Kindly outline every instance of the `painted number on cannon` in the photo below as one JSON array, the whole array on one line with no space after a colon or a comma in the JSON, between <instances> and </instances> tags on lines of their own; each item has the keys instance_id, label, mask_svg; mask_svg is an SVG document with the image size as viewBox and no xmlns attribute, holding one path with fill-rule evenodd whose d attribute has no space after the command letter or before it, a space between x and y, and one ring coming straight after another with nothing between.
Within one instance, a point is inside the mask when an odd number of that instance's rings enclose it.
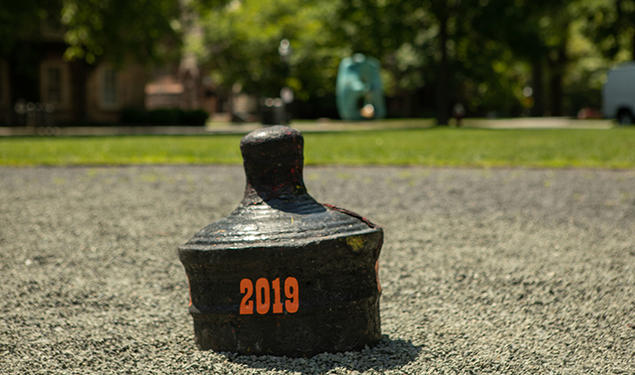
<instances>
[{"instance_id":1,"label":"painted number on cannon","mask_svg":"<svg viewBox=\"0 0 635 375\"><path fill-rule=\"evenodd\" d=\"M271 311L274 314L281 314L286 311L288 313L294 313L298 311L299 307L299 285L297 279L293 277L287 277L284 281L283 291L281 287L280 277L270 281L265 278L256 279L255 286L250 279L245 278L240 281L240 292L243 296L239 308L239 315L248 315L254 313L254 305L257 313L261 315L267 314ZM283 304L282 296L283 292L285 299Z\"/></svg>"}]
</instances>

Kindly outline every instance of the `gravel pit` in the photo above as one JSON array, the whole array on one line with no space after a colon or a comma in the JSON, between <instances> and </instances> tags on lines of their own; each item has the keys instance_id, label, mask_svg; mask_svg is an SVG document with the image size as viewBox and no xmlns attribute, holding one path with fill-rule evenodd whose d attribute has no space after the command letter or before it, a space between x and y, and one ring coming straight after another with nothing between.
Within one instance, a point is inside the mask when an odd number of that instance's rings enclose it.
<instances>
[{"instance_id":1,"label":"gravel pit","mask_svg":"<svg viewBox=\"0 0 635 375\"><path fill-rule=\"evenodd\" d=\"M130 167L0 168L0 374L111 374L479 374L562 373L633 374L635 368L635 171L512 169L479 169L404 167L309 167L304 170L307 189L317 200L357 211L385 228L385 243L380 257L382 340L377 346L356 352L324 353L311 358L257 357L197 350L194 344L192 321L187 311L188 297L187 281L175 249L205 225L228 214L241 201L244 179L241 166L134 166Z\"/></svg>"}]
</instances>

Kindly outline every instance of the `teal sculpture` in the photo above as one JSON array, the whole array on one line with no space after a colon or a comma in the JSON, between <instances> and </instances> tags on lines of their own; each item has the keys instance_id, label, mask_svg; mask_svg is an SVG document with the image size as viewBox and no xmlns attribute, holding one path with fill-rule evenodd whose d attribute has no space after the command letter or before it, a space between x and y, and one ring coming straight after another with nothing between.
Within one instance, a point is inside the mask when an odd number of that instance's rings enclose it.
<instances>
[{"instance_id":1,"label":"teal sculpture","mask_svg":"<svg viewBox=\"0 0 635 375\"><path fill-rule=\"evenodd\" d=\"M355 54L354 56L343 59L340 63L338 73L336 85L336 98L338 113L343 120L359 120L384 118L386 114L385 103L383 93L383 87L380 75L380 64L378 60L372 57L368 57L362 54Z\"/></svg>"}]
</instances>

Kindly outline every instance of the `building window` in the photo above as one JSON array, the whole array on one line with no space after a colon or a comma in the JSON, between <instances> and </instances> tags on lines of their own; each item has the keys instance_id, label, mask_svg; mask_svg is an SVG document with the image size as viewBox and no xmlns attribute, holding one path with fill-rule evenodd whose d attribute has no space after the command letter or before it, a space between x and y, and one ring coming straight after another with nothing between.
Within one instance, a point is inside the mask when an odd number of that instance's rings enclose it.
<instances>
[{"instance_id":1,"label":"building window","mask_svg":"<svg viewBox=\"0 0 635 375\"><path fill-rule=\"evenodd\" d=\"M39 100L43 103L54 105L56 109L69 109L71 104L69 94L70 94L68 65L63 61L56 59L49 59L41 63L39 72L40 80Z\"/></svg>"},{"instance_id":2,"label":"building window","mask_svg":"<svg viewBox=\"0 0 635 375\"><path fill-rule=\"evenodd\" d=\"M62 72L60 67L48 67L46 70L46 102L53 104L60 104L62 101Z\"/></svg>"},{"instance_id":3,"label":"building window","mask_svg":"<svg viewBox=\"0 0 635 375\"><path fill-rule=\"evenodd\" d=\"M103 69L102 74L101 84L102 92L102 102L103 106L108 107L115 107L117 104L117 75L115 70L109 67Z\"/></svg>"}]
</instances>

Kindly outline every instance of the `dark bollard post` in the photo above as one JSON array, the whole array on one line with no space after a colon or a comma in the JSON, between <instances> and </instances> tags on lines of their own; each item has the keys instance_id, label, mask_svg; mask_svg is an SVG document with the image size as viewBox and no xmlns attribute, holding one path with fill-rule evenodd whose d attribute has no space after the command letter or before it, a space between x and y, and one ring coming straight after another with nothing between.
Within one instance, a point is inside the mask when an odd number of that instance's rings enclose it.
<instances>
[{"instance_id":1,"label":"dark bollard post","mask_svg":"<svg viewBox=\"0 0 635 375\"><path fill-rule=\"evenodd\" d=\"M303 180L303 138L299 131L283 126L273 126L253 131L242 139L241 146L247 182L243 201L229 216L202 229L177 250L190 284L190 312L194 321L195 342L199 348L248 354L308 356L323 352L349 351L375 344L380 338L379 298L381 291L378 275L378 259L383 240L383 230L364 218L347 210L316 202L307 192Z\"/></svg>"}]
</instances>

